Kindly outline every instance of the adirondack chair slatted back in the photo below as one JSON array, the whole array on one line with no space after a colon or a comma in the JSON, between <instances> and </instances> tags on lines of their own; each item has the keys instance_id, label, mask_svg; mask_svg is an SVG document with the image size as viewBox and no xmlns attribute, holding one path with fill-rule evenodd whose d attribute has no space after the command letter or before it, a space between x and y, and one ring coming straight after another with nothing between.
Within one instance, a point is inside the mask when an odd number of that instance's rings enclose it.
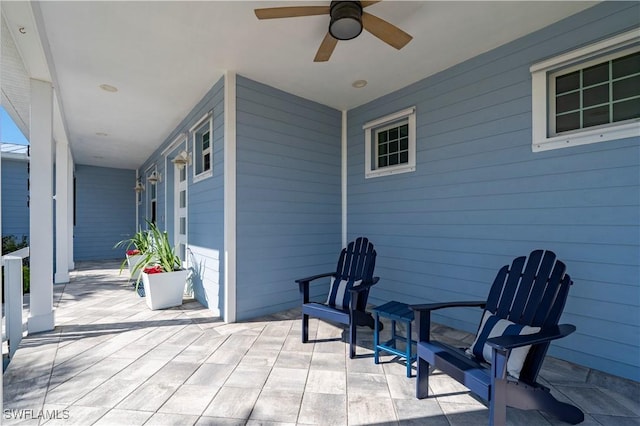
<instances>
[{"instance_id":1,"label":"adirondack chair slatted back","mask_svg":"<svg viewBox=\"0 0 640 426\"><path fill-rule=\"evenodd\" d=\"M556 260L555 254L550 251L536 250L529 255L528 262L526 257L517 257L510 266L506 265L500 269L492 286L487 301L486 309L499 317L504 318L515 323L537 327L545 327L557 325L565 305L569 289L572 282L569 275L565 273L566 267L564 263ZM532 346L520 374L520 380L534 383L549 345L549 343Z\"/></svg>"},{"instance_id":2,"label":"adirondack chair slatted back","mask_svg":"<svg viewBox=\"0 0 640 426\"><path fill-rule=\"evenodd\" d=\"M342 250L338 261L335 280L347 280L350 287L355 281L362 280L363 284L372 281L375 266L376 256L376 252L372 243L367 238L359 237L354 241L350 242L346 248ZM356 309L364 311L365 309L368 297L368 290L366 290L359 299Z\"/></svg>"}]
</instances>

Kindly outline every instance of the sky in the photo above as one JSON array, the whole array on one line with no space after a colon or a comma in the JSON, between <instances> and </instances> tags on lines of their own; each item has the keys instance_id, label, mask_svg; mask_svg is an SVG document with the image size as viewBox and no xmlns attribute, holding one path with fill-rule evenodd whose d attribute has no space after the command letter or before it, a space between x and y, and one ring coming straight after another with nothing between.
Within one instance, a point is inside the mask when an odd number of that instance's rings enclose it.
<instances>
[{"instance_id":1,"label":"sky","mask_svg":"<svg viewBox=\"0 0 640 426\"><path fill-rule=\"evenodd\" d=\"M0 142L5 143L11 143L25 145L29 144L27 140L15 124L9 115L2 106L0 108Z\"/></svg>"}]
</instances>

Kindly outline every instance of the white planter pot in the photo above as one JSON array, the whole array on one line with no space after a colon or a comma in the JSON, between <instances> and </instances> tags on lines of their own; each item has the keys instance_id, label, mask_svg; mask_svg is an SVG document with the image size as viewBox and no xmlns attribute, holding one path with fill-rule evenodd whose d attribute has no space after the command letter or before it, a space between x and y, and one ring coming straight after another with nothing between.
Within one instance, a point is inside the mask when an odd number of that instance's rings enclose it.
<instances>
[{"instance_id":1,"label":"white planter pot","mask_svg":"<svg viewBox=\"0 0 640 426\"><path fill-rule=\"evenodd\" d=\"M182 305L183 294L189 270L181 270L179 271L168 272L153 274L147 274L142 271L142 282L144 287L146 303L151 310L156 310Z\"/></svg>"},{"instance_id":2,"label":"white planter pot","mask_svg":"<svg viewBox=\"0 0 640 426\"><path fill-rule=\"evenodd\" d=\"M143 256L144 255L128 255L126 256L127 258L128 268L132 279L137 280L137 279L139 275L140 271L138 271L134 274L133 272L136 265L142 260Z\"/></svg>"}]
</instances>

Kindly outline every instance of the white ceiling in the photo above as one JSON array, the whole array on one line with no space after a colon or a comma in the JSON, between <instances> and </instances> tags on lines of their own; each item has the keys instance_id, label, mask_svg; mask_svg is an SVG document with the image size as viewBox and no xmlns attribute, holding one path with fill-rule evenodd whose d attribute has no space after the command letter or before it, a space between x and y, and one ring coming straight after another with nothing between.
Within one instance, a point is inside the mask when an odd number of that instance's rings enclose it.
<instances>
[{"instance_id":1,"label":"white ceiling","mask_svg":"<svg viewBox=\"0 0 640 426\"><path fill-rule=\"evenodd\" d=\"M253 8L293 5L327 5L329 1L299 2L199 1L195 2L105 1L46 1L33 4L34 15L42 26L38 30L53 69L52 75L62 107L69 141L77 163L124 168L136 168L156 149L218 79L228 70L299 96L342 110L363 104L589 7L595 2L560 1L472 2L399 1L387 0L367 8L368 12L387 20L415 37L404 49L398 51L365 32L355 40L339 42L329 62L315 64L312 59L327 30L329 15L258 21L253 12ZM16 19L9 24L17 45L24 44L15 28L24 24ZM353 89L351 82L363 78L369 83L364 89ZM110 93L98 88L102 83L118 87L118 92Z\"/></svg>"}]
</instances>

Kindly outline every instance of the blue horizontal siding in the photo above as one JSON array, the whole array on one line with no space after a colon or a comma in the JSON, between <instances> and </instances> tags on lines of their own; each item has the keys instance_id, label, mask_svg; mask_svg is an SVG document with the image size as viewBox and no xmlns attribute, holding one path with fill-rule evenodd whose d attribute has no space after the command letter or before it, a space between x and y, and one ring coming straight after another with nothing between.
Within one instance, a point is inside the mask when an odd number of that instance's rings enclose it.
<instances>
[{"instance_id":1,"label":"blue horizontal siding","mask_svg":"<svg viewBox=\"0 0 640 426\"><path fill-rule=\"evenodd\" d=\"M188 221L188 235L187 260L191 268L194 295L197 300L212 311L212 315L223 315L224 296L223 285L224 264L219 253L224 253L224 160L224 78L220 78L211 88L139 169L140 173L155 164L165 177L158 187L158 226L173 235L174 183L172 162L168 162L169 170L165 170L165 158L162 153L181 133L185 133L207 113L213 110L212 165L212 176L194 183L192 164L188 169L187 209ZM144 218L149 216L147 202L139 211L139 223L144 224ZM192 155L193 147L191 134L189 134L188 151ZM169 158L183 149L182 145L169 154Z\"/></svg>"},{"instance_id":2,"label":"blue horizontal siding","mask_svg":"<svg viewBox=\"0 0 640 426\"><path fill-rule=\"evenodd\" d=\"M295 279L335 269L341 243L340 228L341 197L340 192L340 112L239 76L237 84L237 318L244 319L279 311L299 305L300 301ZM320 285L312 290L314 294L321 291Z\"/></svg>"},{"instance_id":3,"label":"blue horizontal siding","mask_svg":"<svg viewBox=\"0 0 640 426\"><path fill-rule=\"evenodd\" d=\"M123 248L113 249L114 245L119 241L131 237L135 231L135 193L131 190L135 181L135 171L131 170L99 167L78 164L75 169L76 187L76 223L74 229L74 260L85 260L122 259L124 255Z\"/></svg>"},{"instance_id":4,"label":"blue horizontal siding","mask_svg":"<svg viewBox=\"0 0 640 426\"><path fill-rule=\"evenodd\" d=\"M604 3L348 112L348 236L367 235L376 246L379 255L376 274L383 277L370 296L375 304L394 299L409 302L485 299L497 270L517 256L538 248L552 249L567 264L574 283L562 320L577 325L578 332L553 344L550 353L580 364L640 381L640 203L640 156L639 137L538 153L531 151L531 76L528 68L536 62L638 26L639 7L637 3ZM416 172L364 180L363 123L411 106L416 106L417 134ZM475 333L479 317L478 310L463 309L439 312L434 320Z\"/></svg>"},{"instance_id":5,"label":"blue horizontal siding","mask_svg":"<svg viewBox=\"0 0 640 426\"><path fill-rule=\"evenodd\" d=\"M29 237L29 214L28 201L29 197L28 186L28 161L10 159L6 158L2 158L2 170L1 183L2 201L1 205L2 211L2 236L15 236L19 242L23 236Z\"/></svg>"}]
</instances>

